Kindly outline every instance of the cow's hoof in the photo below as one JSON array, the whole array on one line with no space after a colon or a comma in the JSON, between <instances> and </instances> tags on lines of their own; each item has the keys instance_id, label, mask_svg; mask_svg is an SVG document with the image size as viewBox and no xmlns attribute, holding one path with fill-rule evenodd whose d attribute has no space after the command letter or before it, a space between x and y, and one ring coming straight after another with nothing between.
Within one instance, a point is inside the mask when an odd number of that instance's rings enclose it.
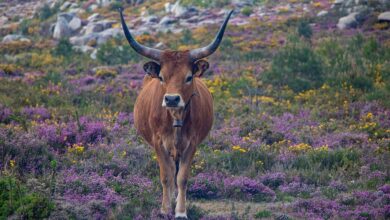
<instances>
[{"instance_id":1,"label":"cow's hoof","mask_svg":"<svg viewBox=\"0 0 390 220\"><path fill-rule=\"evenodd\" d=\"M176 213L175 215L175 219L180 220L184 220L188 219L186 213Z\"/></svg>"}]
</instances>

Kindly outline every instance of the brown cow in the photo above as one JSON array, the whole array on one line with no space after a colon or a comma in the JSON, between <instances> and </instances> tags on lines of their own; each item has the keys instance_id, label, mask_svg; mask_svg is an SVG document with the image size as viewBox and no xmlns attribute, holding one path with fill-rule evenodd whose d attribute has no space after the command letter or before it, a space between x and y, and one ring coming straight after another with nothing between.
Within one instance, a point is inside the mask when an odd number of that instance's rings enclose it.
<instances>
[{"instance_id":1,"label":"brown cow","mask_svg":"<svg viewBox=\"0 0 390 220\"><path fill-rule=\"evenodd\" d=\"M160 169L160 178L163 189L163 195L161 211L164 215L170 211L171 199L175 192L175 182L178 187L178 194L176 199L175 218L186 218L186 187L191 164L196 148L207 135L212 126L213 118L213 110L212 97L206 86L200 78L209 66L208 62L202 59L216 51L221 41L229 19L233 11L229 13L213 42L206 47L189 51L162 51L141 45L132 37L123 17L122 10L120 10L121 20L124 33L131 47L140 54L157 62L149 62L144 65L144 69L147 74L144 79L142 89L135 103L134 112L135 126L140 135L155 149Z\"/></svg>"}]
</instances>

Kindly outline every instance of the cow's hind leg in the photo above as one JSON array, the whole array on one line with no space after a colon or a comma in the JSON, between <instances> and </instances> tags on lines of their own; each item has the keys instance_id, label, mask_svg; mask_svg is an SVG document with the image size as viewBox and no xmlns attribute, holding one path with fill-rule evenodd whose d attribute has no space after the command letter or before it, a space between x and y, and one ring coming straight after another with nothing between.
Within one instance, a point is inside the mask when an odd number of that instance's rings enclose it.
<instances>
[{"instance_id":1,"label":"cow's hind leg","mask_svg":"<svg viewBox=\"0 0 390 220\"><path fill-rule=\"evenodd\" d=\"M171 203L172 195L174 192L174 183L175 169L175 165L173 160L170 156L168 152L167 152L163 149L156 151L160 170L160 180L162 185L163 191L163 195L162 202L161 211L163 214L167 214L170 212L171 208Z\"/></svg>"},{"instance_id":2,"label":"cow's hind leg","mask_svg":"<svg viewBox=\"0 0 390 220\"><path fill-rule=\"evenodd\" d=\"M195 146L190 145L183 153L181 157L180 158L179 170L178 172L177 179L178 193L176 201L177 202L175 210L175 217L178 218L187 218L186 211L186 198L187 182L189 175L192 161L196 148Z\"/></svg>"}]
</instances>

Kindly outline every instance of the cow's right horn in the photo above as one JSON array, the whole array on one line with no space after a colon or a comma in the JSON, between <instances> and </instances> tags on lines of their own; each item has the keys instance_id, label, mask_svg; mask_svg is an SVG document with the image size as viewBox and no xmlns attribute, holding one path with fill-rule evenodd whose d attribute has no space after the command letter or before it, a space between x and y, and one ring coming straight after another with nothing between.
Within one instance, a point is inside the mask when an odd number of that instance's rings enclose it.
<instances>
[{"instance_id":1,"label":"cow's right horn","mask_svg":"<svg viewBox=\"0 0 390 220\"><path fill-rule=\"evenodd\" d=\"M162 53L162 51L157 49L147 47L138 43L132 36L124 20L123 13L123 9L121 8L119 8L119 10L121 18L121 22L123 30L127 40L132 48L138 53L148 58L152 59L156 61L159 61Z\"/></svg>"}]
</instances>

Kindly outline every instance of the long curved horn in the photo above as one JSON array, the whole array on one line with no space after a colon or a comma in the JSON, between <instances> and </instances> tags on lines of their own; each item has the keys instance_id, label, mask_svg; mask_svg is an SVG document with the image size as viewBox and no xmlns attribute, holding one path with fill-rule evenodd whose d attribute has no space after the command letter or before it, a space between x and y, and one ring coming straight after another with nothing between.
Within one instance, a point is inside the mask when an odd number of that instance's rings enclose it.
<instances>
[{"instance_id":1,"label":"long curved horn","mask_svg":"<svg viewBox=\"0 0 390 220\"><path fill-rule=\"evenodd\" d=\"M119 8L119 10L121 18L121 22L123 30L127 40L132 48L138 53L148 58L152 59L156 61L159 61L162 53L162 51L157 49L147 47L140 44L133 38L125 22L123 15L123 9L121 8Z\"/></svg>"},{"instance_id":2,"label":"long curved horn","mask_svg":"<svg viewBox=\"0 0 390 220\"><path fill-rule=\"evenodd\" d=\"M218 33L212 43L211 43L207 46L202 48L194 49L190 51L190 56L193 61L195 61L201 59L210 55L216 51L222 40L224 33L225 29L230 18L230 17L234 11L232 9L226 18L223 24L220 28Z\"/></svg>"}]
</instances>

